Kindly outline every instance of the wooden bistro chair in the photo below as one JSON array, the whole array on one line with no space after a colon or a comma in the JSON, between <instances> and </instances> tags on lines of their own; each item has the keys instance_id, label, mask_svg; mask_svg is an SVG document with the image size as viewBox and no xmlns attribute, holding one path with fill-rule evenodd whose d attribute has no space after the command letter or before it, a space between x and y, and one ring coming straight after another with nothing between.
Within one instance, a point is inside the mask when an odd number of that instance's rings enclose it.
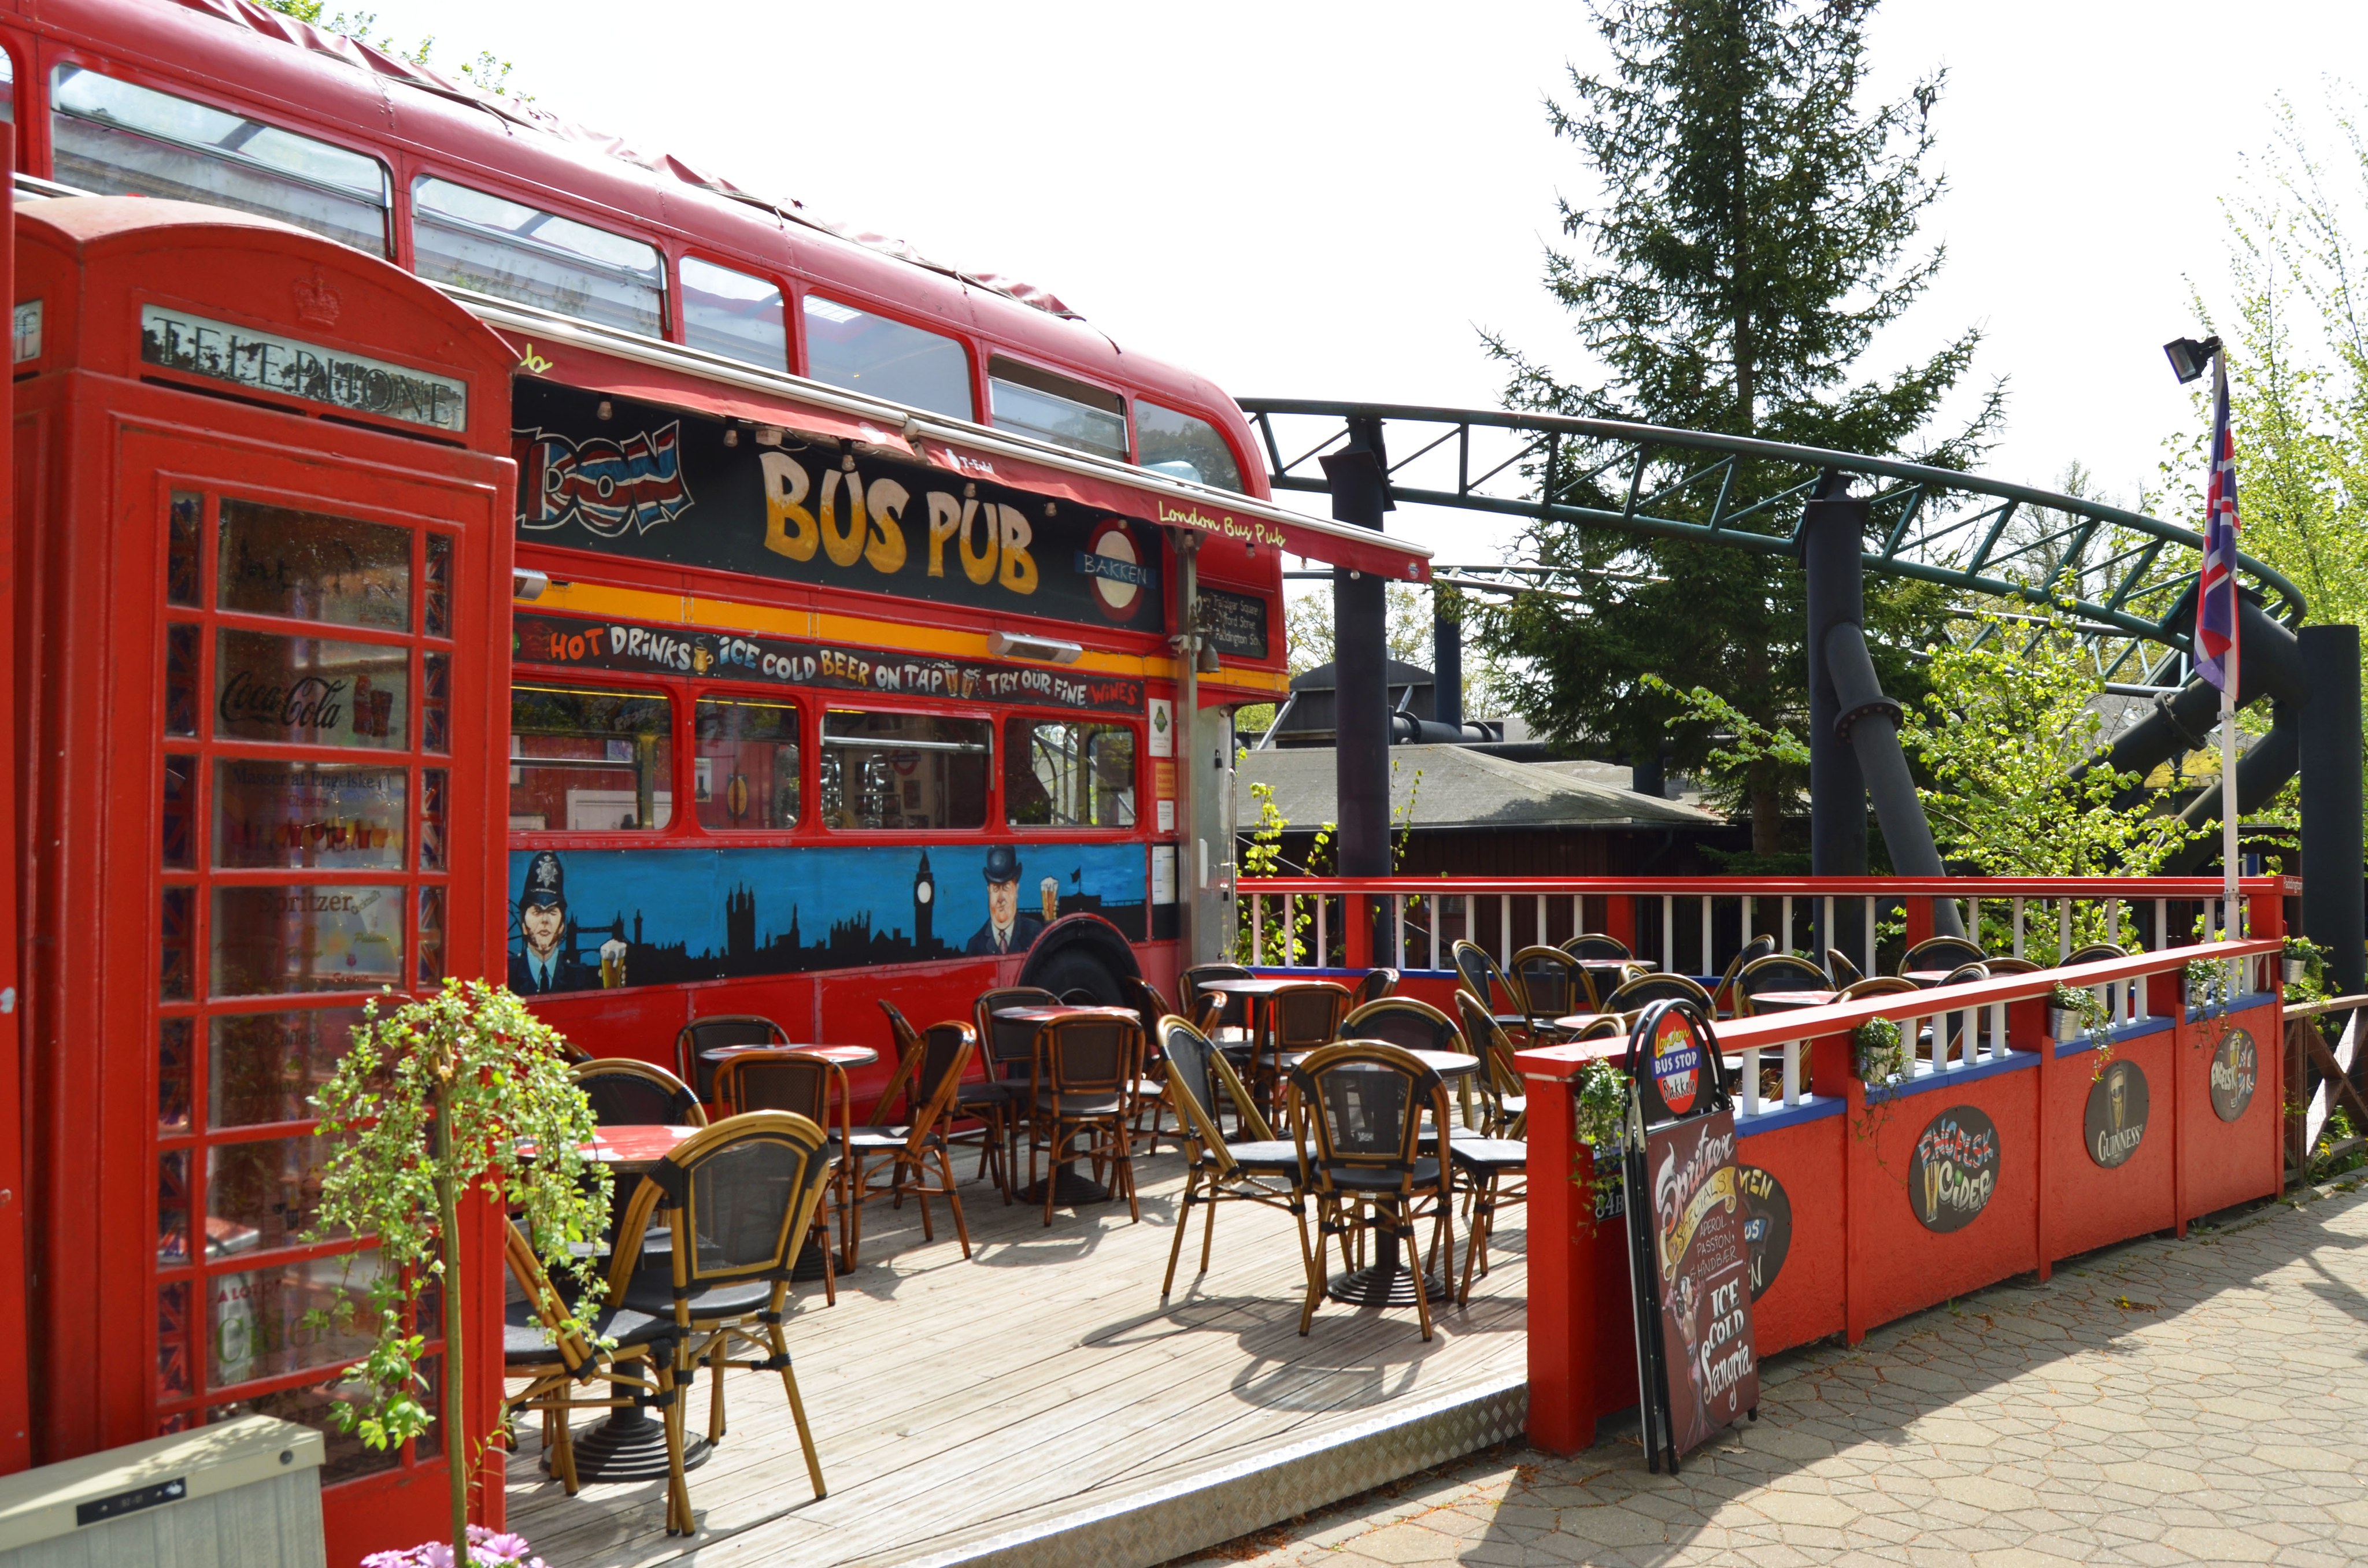
<instances>
[{"instance_id":1,"label":"wooden bistro chair","mask_svg":"<svg viewBox=\"0 0 2368 1568\"><path fill-rule=\"evenodd\" d=\"M814 1221L813 1237L822 1257L826 1304L836 1305L835 1275L841 1268L849 1268L848 1153L852 1131L848 1085L843 1067L829 1059L799 1050L746 1051L726 1059L716 1070L715 1087L718 1098L731 1118L758 1111L791 1112L828 1130L824 1153L833 1171ZM834 1221L840 1233L835 1260L830 1231Z\"/></svg>"},{"instance_id":2,"label":"wooden bistro chair","mask_svg":"<svg viewBox=\"0 0 2368 1568\"><path fill-rule=\"evenodd\" d=\"M1527 1012L1521 994L1485 949L1466 939L1459 938L1452 945L1452 961L1463 987L1477 997L1499 1023L1526 1031ZM1497 1006L1500 994L1506 1006Z\"/></svg>"},{"instance_id":3,"label":"wooden bistro chair","mask_svg":"<svg viewBox=\"0 0 2368 1568\"><path fill-rule=\"evenodd\" d=\"M1714 1006L1723 1008L1729 1014L1740 1013L1741 1009L1733 989L1737 976L1754 962L1775 954L1776 947L1773 937L1762 934L1744 945L1726 967L1717 983L1711 988ZM1819 989L1826 989L1821 973Z\"/></svg>"},{"instance_id":4,"label":"wooden bistro chair","mask_svg":"<svg viewBox=\"0 0 2368 1568\"><path fill-rule=\"evenodd\" d=\"M1391 996L1353 1009L1341 1022L1336 1037L1340 1040L1377 1040L1412 1050L1464 1053L1474 1050L1453 1019L1437 1008L1412 996ZM1468 1122L1474 1116L1469 1077L1457 1080L1456 1092L1459 1107Z\"/></svg>"},{"instance_id":5,"label":"wooden bistro chair","mask_svg":"<svg viewBox=\"0 0 2368 1568\"><path fill-rule=\"evenodd\" d=\"M1954 971L1965 965L1983 962L1986 956L1977 943L1964 937L1939 935L1916 944L1904 953L1895 972L1903 976L1916 971Z\"/></svg>"},{"instance_id":6,"label":"wooden bistro chair","mask_svg":"<svg viewBox=\"0 0 2368 1568\"><path fill-rule=\"evenodd\" d=\"M1247 1046L1250 1015L1247 999L1201 990L1202 983L1212 979L1255 979L1253 971L1241 964L1215 962L1186 968L1178 976L1179 1000L1188 1017L1199 1018L1202 1003L1212 1003L1216 1008L1210 1024L1202 1027L1202 1033L1222 1050ZM1235 1048L1231 1058L1237 1066L1246 1062L1248 1058Z\"/></svg>"},{"instance_id":7,"label":"wooden bistro chair","mask_svg":"<svg viewBox=\"0 0 2368 1568\"><path fill-rule=\"evenodd\" d=\"M1730 988L1735 1014L1740 1017L1757 1015L1754 998L1763 992L1794 990L1833 991L1827 972L1811 960L1793 954L1772 954L1751 962L1735 976Z\"/></svg>"},{"instance_id":8,"label":"wooden bistro chair","mask_svg":"<svg viewBox=\"0 0 2368 1568\"><path fill-rule=\"evenodd\" d=\"M1627 944L1613 937L1600 933L1581 933L1560 944L1562 949L1575 958L1586 960L1627 960L1634 956Z\"/></svg>"},{"instance_id":9,"label":"wooden bistro chair","mask_svg":"<svg viewBox=\"0 0 2368 1568\"><path fill-rule=\"evenodd\" d=\"M1352 1237L1360 1232L1386 1230L1399 1240L1404 1266L1417 1276L1416 1303L1423 1339L1432 1337L1428 1288L1421 1279L1444 1258L1452 1267L1452 1198L1448 1162L1423 1151L1425 1113L1442 1132L1451 1126L1445 1085L1440 1075L1401 1048L1372 1041L1345 1041L1317 1050L1293 1066L1288 1075L1290 1124L1318 1216L1318 1231L1309 1254L1308 1284L1299 1331L1306 1335L1327 1283L1328 1243L1337 1239L1345 1263ZM1433 1223L1428 1261L1417 1237L1417 1221L1427 1216Z\"/></svg>"},{"instance_id":10,"label":"wooden bistro chair","mask_svg":"<svg viewBox=\"0 0 2368 1568\"><path fill-rule=\"evenodd\" d=\"M1526 1123L1526 1085L1514 1062L1514 1042L1468 992L1459 991L1456 998L1463 1021L1463 1031L1471 1051L1482 1056L1487 1114L1481 1131L1492 1137L1520 1138L1524 1135Z\"/></svg>"},{"instance_id":11,"label":"wooden bistro chair","mask_svg":"<svg viewBox=\"0 0 2368 1568\"><path fill-rule=\"evenodd\" d=\"M706 1126L709 1119L696 1095L685 1082L662 1068L635 1059L606 1058L576 1062L570 1071L589 1102L597 1124L603 1126Z\"/></svg>"},{"instance_id":12,"label":"wooden bistro chair","mask_svg":"<svg viewBox=\"0 0 2368 1568\"><path fill-rule=\"evenodd\" d=\"M861 1238L863 1205L886 1196L897 1209L907 1195L918 1203L926 1242L935 1240L928 1199L941 1196L950 1206L965 1260L973 1255L944 1131L953 1113L964 1074L977 1048L973 1027L957 1020L935 1024L922 1037L905 1083L893 1083L874 1108L869 1122L849 1131L843 1178L848 1194L845 1267L854 1269ZM908 1093L911 1115L901 1124L890 1121L891 1108L899 1093Z\"/></svg>"},{"instance_id":13,"label":"wooden bistro chair","mask_svg":"<svg viewBox=\"0 0 2368 1568\"><path fill-rule=\"evenodd\" d=\"M1337 1040L1341 1021L1349 1011L1351 997L1348 988L1334 982L1307 981L1279 987L1267 1000L1267 1030L1252 1061L1248 1085L1261 1105L1270 1109L1280 1105L1283 1057L1312 1050Z\"/></svg>"},{"instance_id":14,"label":"wooden bistro chair","mask_svg":"<svg viewBox=\"0 0 2368 1568\"><path fill-rule=\"evenodd\" d=\"M1838 993L1838 1001L1852 1001L1870 996L1912 994L1919 989L1914 983L1898 976L1877 975L1863 977L1842 986Z\"/></svg>"},{"instance_id":15,"label":"wooden bistro chair","mask_svg":"<svg viewBox=\"0 0 2368 1568\"><path fill-rule=\"evenodd\" d=\"M1863 977L1862 972L1851 959L1839 948L1828 947L1826 952L1825 967L1832 987L1838 990Z\"/></svg>"},{"instance_id":16,"label":"wooden bistro chair","mask_svg":"<svg viewBox=\"0 0 2368 1568\"><path fill-rule=\"evenodd\" d=\"M1292 1140L1278 1140L1256 1110L1223 1054L1185 1018L1170 1016L1161 1019L1161 1049L1169 1065L1166 1092L1178 1115L1188 1162L1187 1179L1161 1297L1164 1303L1170 1295L1184 1238L1195 1204L1206 1208L1200 1273L1205 1276L1211 1262L1216 1206L1226 1201L1249 1201L1289 1210L1298 1222L1304 1259L1309 1247L1298 1147ZM1252 1138L1226 1142L1215 1118L1216 1095L1222 1089L1241 1108Z\"/></svg>"},{"instance_id":17,"label":"wooden bistro chair","mask_svg":"<svg viewBox=\"0 0 2368 1568\"><path fill-rule=\"evenodd\" d=\"M1689 976L1671 973L1650 972L1629 979L1617 987L1602 1004L1601 1012L1624 1014L1638 1011L1654 1002L1668 999L1691 1000L1709 1014L1712 1005L1711 994L1697 981Z\"/></svg>"},{"instance_id":18,"label":"wooden bistro chair","mask_svg":"<svg viewBox=\"0 0 2368 1568\"><path fill-rule=\"evenodd\" d=\"M1008 1205L1013 1200L1017 1140L1025 1108L1024 1097L1036 1044L1037 1025L997 1019L993 1015L1001 1008L1059 1006L1059 996L1042 987L996 987L980 994L973 1001L973 1029L985 1067L985 1082L967 1086L958 1102L966 1114L977 1115L988 1122L979 1175L992 1174Z\"/></svg>"},{"instance_id":19,"label":"wooden bistro chair","mask_svg":"<svg viewBox=\"0 0 2368 1568\"><path fill-rule=\"evenodd\" d=\"M1160 1020L1176 1013L1157 987L1138 977L1121 977L1121 984L1128 998L1126 1005L1133 1007L1143 1020L1146 1044L1142 1080L1136 1085L1135 1119L1130 1133L1147 1154L1156 1154L1167 1101L1163 1093L1165 1065ZM1142 1123L1146 1113L1151 1120L1147 1131Z\"/></svg>"},{"instance_id":20,"label":"wooden bistro chair","mask_svg":"<svg viewBox=\"0 0 2368 1568\"><path fill-rule=\"evenodd\" d=\"M1401 972L1395 968L1382 967L1370 970L1352 990L1351 1008L1392 995L1402 980Z\"/></svg>"},{"instance_id":21,"label":"wooden bistro chair","mask_svg":"<svg viewBox=\"0 0 2368 1568\"><path fill-rule=\"evenodd\" d=\"M2008 956L1985 958L1983 964L1994 979L1999 976L2037 972L2043 966L2031 959Z\"/></svg>"},{"instance_id":22,"label":"wooden bistro chair","mask_svg":"<svg viewBox=\"0 0 2368 1568\"><path fill-rule=\"evenodd\" d=\"M1056 1197L1058 1165L1065 1160L1091 1159L1099 1176L1106 1171L1111 1187L1126 1196L1132 1222L1140 1222L1140 1209L1134 1184L1129 1123L1144 1045L1141 1023L1131 1018L1088 1015L1058 1019L1038 1030L1028 1092L1030 1181L1035 1183L1039 1150L1046 1153L1050 1165L1043 1182L1043 1225L1051 1226Z\"/></svg>"},{"instance_id":23,"label":"wooden bistro chair","mask_svg":"<svg viewBox=\"0 0 2368 1568\"><path fill-rule=\"evenodd\" d=\"M539 1413L552 1475L571 1497L579 1490L568 1419L575 1410L655 1406L666 1425L671 1489L682 1483L681 1410L674 1395L677 1327L671 1313L657 1314L588 1303L573 1333L566 1328L568 1312L530 1244L513 1220L506 1222L505 1259L517 1297L506 1306L504 1331L505 1384L525 1383L503 1399L506 1429L518 1413Z\"/></svg>"},{"instance_id":24,"label":"wooden bistro chair","mask_svg":"<svg viewBox=\"0 0 2368 1568\"><path fill-rule=\"evenodd\" d=\"M712 1087L714 1067L700 1058L700 1051L723 1046L749 1045L782 1047L791 1043L784 1029L768 1018L753 1015L722 1015L692 1020L677 1032L675 1047L677 1076L693 1086L702 1103L716 1104Z\"/></svg>"},{"instance_id":25,"label":"wooden bistro chair","mask_svg":"<svg viewBox=\"0 0 2368 1568\"><path fill-rule=\"evenodd\" d=\"M1555 947L1534 946L1519 950L1514 956L1510 971L1526 1019L1530 1040L1541 1042L1555 1035L1551 1021L1563 1016L1597 1011L1598 999L1591 979L1577 959Z\"/></svg>"},{"instance_id":26,"label":"wooden bistro chair","mask_svg":"<svg viewBox=\"0 0 2368 1568\"><path fill-rule=\"evenodd\" d=\"M816 1499L825 1494L823 1474L782 1332L784 1310L800 1249L815 1223L830 1176L831 1162L823 1129L811 1119L785 1111L755 1111L721 1121L680 1143L644 1176L625 1211L613 1260L607 1305L668 1320L675 1333L674 1378L678 1386L703 1362L713 1381L708 1441L719 1444L725 1432L724 1369L779 1371ZM677 1408L667 1533L692 1534L696 1528L681 1469L679 1435L684 1416ZM689 1242L643 1259L640 1239L661 1207L669 1211L674 1234Z\"/></svg>"}]
</instances>

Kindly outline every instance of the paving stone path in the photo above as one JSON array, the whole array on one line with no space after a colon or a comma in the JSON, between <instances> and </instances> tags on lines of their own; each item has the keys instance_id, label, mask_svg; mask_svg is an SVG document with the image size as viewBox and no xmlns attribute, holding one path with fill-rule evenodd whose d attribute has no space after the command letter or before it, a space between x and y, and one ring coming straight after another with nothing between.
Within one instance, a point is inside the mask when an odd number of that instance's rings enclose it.
<instances>
[{"instance_id":1,"label":"paving stone path","mask_svg":"<svg viewBox=\"0 0 2368 1568\"><path fill-rule=\"evenodd\" d=\"M1776 1358L1764 1368L1761 1419L1690 1458L1679 1478L1647 1475L1632 1425L1567 1460L1517 1448L1473 1457L1195 1559L1285 1565L1576 1564L1904 1564L1915 1567L2217 1562L2331 1565L2368 1562L2368 1192L2337 1191L2301 1205L2276 1204L2176 1241L2141 1241L2060 1267L2050 1283L2011 1282L1879 1330L1854 1349L1830 1344Z\"/></svg>"}]
</instances>

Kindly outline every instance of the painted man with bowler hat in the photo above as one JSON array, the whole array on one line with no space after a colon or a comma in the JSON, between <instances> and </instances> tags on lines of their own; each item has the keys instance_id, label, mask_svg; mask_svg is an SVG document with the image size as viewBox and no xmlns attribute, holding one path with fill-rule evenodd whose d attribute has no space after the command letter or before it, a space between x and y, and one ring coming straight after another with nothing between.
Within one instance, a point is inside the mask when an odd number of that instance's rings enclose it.
<instances>
[{"instance_id":1,"label":"painted man with bowler hat","mask_svg":"<svg viewBox=\"0 0 2368 1568\"><path fill-rule=\"evenodd\" d=\"M1014 846L996 844L988 851L984 874L988 886L989 919L968 942L965 951L970 956L988 956L1027 950L1045 925L1040 915L1021 909L1018 887L1022 869Z\"/></svg>"},{"instance_id":2,"label":"painted man with bowler hat","mask_svg":"<svg viewBox=\"0 0 2368 1568\"><path fill-rule=\"evenodd\" d=\"M557 853L546 849L534 855L528 866L518 903L518 917L523 950L508 956L508 988L521 996L599 988L599 973L580 962L561 948L568 924L564 868Z\"/></svg>"}]
</instances>

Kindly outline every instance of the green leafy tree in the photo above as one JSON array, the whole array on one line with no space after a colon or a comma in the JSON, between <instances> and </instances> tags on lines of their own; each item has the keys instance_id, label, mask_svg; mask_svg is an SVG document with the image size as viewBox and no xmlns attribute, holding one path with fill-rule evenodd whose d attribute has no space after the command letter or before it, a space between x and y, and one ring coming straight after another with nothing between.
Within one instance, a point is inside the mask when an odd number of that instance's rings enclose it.
<instances>
[{"instance_id":1,"label":"green leafy tree","mask_svg":"<svg viewBox=\"0 0 2368 1568\"><path fill-rule=\"evenodd\" d=\"M1882 378L1853 379L1873 335L1906 312L1942 265L1941 249L1915 250L1918 224L1943 185L1925 173L1938 74L1887 104L1862 105L1867 3L1774 0L1602 0L1592 11L1613 63L1602 76L1570 71L1573 102L1548 104L1553 131L1578 144L1605 189L1599 204L1560 203L1561 229L1576 246L1548 251L1545 280L1606 376L1600 384L1576 382L1497 335L1485 341L1508 371L1508 403L1528 409L1621 418L1963 466L1977 456L1999 415L2001 392L1993 386L1968 425L1944 439L1923 438L1941 401L1969 370L1980 335L1968 330L1927 358ZM1516 705L1549 738L1638 753L1672 738L1680 767L1702 764L1713 741L1707 726L1688 723L1674 691L1708 687L1768 731L1806 712L1801 574L1793 562L1738 551L1543 521L1529 536L1541 563L1573 567L1580 604L1530 595L1482 616L1482 641L1515 673ZM1927 588L1873 582L1866 597L1873 641L1914 645L1937 630L1938 597ZM1747 771L1754 851L1774 854L1790 797L1782 763L1770 756ZM1580 492L1576 498L1618 508L1620 498ZM1887 684L1909 673L1894 658L1882 670ZM1660 674L1673 690L1646 687L1645 673Z\"/></svg>"},{"instance_id":2,"label":"green leafy tree","mask_svg":"<svg viewBox=\"0 0 2368 1568\"><path fill-rule=\"evenodd\" d=\"M442 1307L442 1403L450 1463L450 1562L468 1564L467 1516L470 1487L486 1442L465 1430L462 1318L468 1291L459 1243L461 1210L478 1200L521 1210L524 1232L553 1277L573 1273L587 1290L597 1278L589 1247L608 1216L608 1172L585 1161L577 1148L596 1131L590 1106L570 1073L564 1040L503 986L448 978L440 991L384 1011L373 1001L334 1074L314 1096L320 1136L333 1152L324 1169L314 1237L342 1233L375 1237L374 1270L367 1293L377 1328L370 1354L346 1376L360 1399L333 1404L334 1418L372 1448L385 1449L426 1433L439 1417L423 1401L421 1301L432 1286Z\"/></svg>"}]
</instances>

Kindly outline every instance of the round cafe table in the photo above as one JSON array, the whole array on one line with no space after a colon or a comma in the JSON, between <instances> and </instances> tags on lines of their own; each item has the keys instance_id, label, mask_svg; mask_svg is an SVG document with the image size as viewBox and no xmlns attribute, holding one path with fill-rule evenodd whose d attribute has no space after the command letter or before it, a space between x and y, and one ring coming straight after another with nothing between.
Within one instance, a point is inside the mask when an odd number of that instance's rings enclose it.
<instances>
[{"instance_id":1,"label":"round cafe table","mask_svg":"<svg viewBox=\"0 0 2368 1568\"><path fill-rule=\"evenodd\" d=\"M578 1480L585 1482L637 1482L665 1479L669 1474L664 1427L640 1406L629 1405L619 1408L598 1426L574 1439ZM580 1148L588 1161L606 1166L623 1187L623 1178L639 1177L701 1129L685 1125L628 1125L605 1127ZM682 1460L686 1471L704 1463L712 1449L707 1440L686 1430ZM546 1474L551 1470L548 1453L542 1460Z\"/></svg>"},{"instance_id":2,"label":"round cafe table","mask_svg":"<svg viewBox=\"0 0 2368 1568\"><path fill-rule=\"evenodd\" d=\"M1829 1005L1838 999L1839 993L1831 990L1804 989L1792 990L1778 989L1751 994L1748 999L1754 1012L1794 1010Z\"/></svg>"},{"instance_id":3,"label":"round cafe table","mask_svg":"<svg viewBox=\"0 0 2368 1568\"><path fill-rule=\"evenodd\" d=\"M1111 1201L1113 1196L1110 1187L1076 1172L1074 1160L1055 1160L1049 1178L1042 1178L1015 1194L1022 1200L1037 1205L1044 1200L1044 1179L1053 1181L1055 1204L1064 1207ZM1059 1004L1013 1006L996 1009L993 1016L999 1020L1034 1025L1039 1028L1068 1018L1099 1017L1141 1026L1141 1016L1131 1008L1113 1006ZM1015 1101L1024 1117L1034 1108L1020 1101Z\"/></svg>"}]
</instances>

